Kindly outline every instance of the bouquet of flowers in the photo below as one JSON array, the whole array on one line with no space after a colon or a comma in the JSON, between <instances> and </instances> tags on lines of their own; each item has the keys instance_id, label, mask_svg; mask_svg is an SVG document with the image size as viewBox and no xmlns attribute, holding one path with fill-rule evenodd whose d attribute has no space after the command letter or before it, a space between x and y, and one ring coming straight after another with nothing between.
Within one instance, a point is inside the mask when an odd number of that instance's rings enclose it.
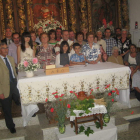
<instances>
[{"instance_id":1,"label":"bouquet of flowers","mask_svg":"<svg viewBox=\"0 0 140 140\"><path fill-rule=\"evenodd\" d=\"M49 20L45 21L40 21L36 24L34 25L34 29L37 30L37 29L42 28L44 32L48 33L48 31L52 30L50 29L54 29L54 30L58 27L62 29L63 31L65 29L61 24L59 21L54 20L50 21L52 20Z\"/></svg>"},{"instance_id":2,"label":"bouquet of flowers","mask_svg":"<svg viewBox=\"0 0 140 140\"><path fill-rule=\"evenodd\" d=\"M103 26L99 28L99 32L100 30L103 34L106 28L109 28L113 34L114 32L114 28L112 24L114 23L111 21L108 23L107 24L106 19L102 19L104 20L101 22L103 22Z\"/></svg>"},{"instance_id":3,"label":"bouquet of flowers","mask_svg":"<svg viewBox=\"0 0 140 140\"><path fill-rule=\"evenodd\" d=\"M36 70L40 68L40 65L37 58L29 58L27 59L22 60L24 61L20 61L22 62L18 64L18 69L22 71L38 71Z\"/></svg>"}]
</instances>

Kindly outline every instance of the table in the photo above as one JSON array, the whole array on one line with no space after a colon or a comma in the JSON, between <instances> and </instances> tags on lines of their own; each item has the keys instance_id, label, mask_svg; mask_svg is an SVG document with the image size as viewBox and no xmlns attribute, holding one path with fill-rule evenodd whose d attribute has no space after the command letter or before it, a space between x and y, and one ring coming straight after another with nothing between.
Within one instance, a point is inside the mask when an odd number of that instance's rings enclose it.
<instances>
[{"instance_id":1,"label":"table","mask_svg":"<svg viewBox=\"0 0 140 140\"><path fill-rule=\"evenodd\" d=\"M103 114L107 113L106 107L103 105L98 105L94 104L96 105L92 108L89 108L90 111L92 111L88 114L86 114L84 110L73 110L73 112L77 115L75 116L70 116L70 121L72 129L74 124L75 127L75 133L78 134L78 124L81 124L94 121L94 122L99 121L101 128L102 130L103 126ZM78 121L78 119L82 119L84 118L88 118L88 120ZM83 115L81 116L78 115L81 113L83 113Z\"/></svg>"},{"instance_id":2,"label":"table","mask_svg":"<svg viewBox=\"0 0 140 140\"><path fill-rule=\"evenodd\" d=\"M46 97L50 101L54 99L52 93L56 91L61 95L67 93L68 95L70 91L78 92L82 90L87 92L89 95L91 89L94 89L94 92L104 92L105 90L105 85L110 84L111 84L110 90L116 88L122 91L119 96L118 101L125 104L129 107L130 107L129 98L130 94L129 89L129 83L130 71L129 67L109 62L103 62L105 63L100 63L93 65L92 64L76 66L71 66L69 70L71 71L68 73L54 75L50 75L46 76L44 72L45 71L41 69L36 72L35 71L35 76L31 78L26 78L25 73L26 72L19 72L18 79L19 77L18 83L21 99L22 104L25 105L41 103L45 103ZM99 87L99 89L95 88Z\"/></svg>"}]
</instances>

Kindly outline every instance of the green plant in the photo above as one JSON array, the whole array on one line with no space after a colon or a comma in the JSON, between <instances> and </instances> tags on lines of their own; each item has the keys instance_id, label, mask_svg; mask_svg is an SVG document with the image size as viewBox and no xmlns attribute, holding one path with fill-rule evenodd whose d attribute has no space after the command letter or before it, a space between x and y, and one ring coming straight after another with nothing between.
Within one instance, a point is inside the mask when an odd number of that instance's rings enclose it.
<instances>
[{"instance_id":1,"label":"green plant","mask_svg":"<svg viewBox=\"0 0 140 140\"><path fill-rule=\"evenodd\" d=\"M89 114L91 111L88 109L94 107L94 100L92 99L87 99L81 100L75 99L77 100L73 100L71 103L70 114L72 116L76 116L76 114L72 111L75 110L81 110L85 111L86 114ZM78 114L81 116L84 114L82 113Z\"/></svg>"}]
</instances>

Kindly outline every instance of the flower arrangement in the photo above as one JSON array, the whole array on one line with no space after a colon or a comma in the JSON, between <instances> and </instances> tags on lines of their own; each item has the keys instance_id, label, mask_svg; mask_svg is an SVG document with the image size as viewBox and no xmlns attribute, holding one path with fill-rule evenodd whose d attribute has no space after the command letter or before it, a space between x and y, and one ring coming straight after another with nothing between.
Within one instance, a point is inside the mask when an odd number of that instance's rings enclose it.
<instances>
[{"instance_id":1,"label":"flower arrangement","mask_svg":"<svg viewBox=\"0 0 140 140\"><path fill-rule=\"evenodd\" d=\"M27 59L22 60L24 61L20 61L22 62L18 64L18 69L22 71L38 71L36 70L40 68L40 65L37 58L29 58Z\"/></svg>"},{"instance_id":2,"label":"flower arrangement","mask_svg":"<svg viewBox=\"0 0 140 140\"><path fill-rule=\"evenodd\" d=\"M103 22L103 26L99 28L99 32L100 30L103 34L106 28L109 28L113 34L114 32L114 28L112 24L114 23L111 21L108 23L107 24L106 19L103 19L102 22Z\"/></svg>"},{"instance_id":3,"label":"flower arrangement","mask_svg":"<svg viewBox=\"0 0 140 140\"><path fill-rule=\"evenodd\" d=\"M36 24L34 26L35 31L36 30L40 28L42 28L44 32L48 33L48 31L50 31L51 29L55 29L54 30L58 27L62 29L63 31L65 29L61 24L60 22L56 20L51 20L53 21L49 20L46 20L48 21L40 21Z\"/></svg>"}]
</instances>

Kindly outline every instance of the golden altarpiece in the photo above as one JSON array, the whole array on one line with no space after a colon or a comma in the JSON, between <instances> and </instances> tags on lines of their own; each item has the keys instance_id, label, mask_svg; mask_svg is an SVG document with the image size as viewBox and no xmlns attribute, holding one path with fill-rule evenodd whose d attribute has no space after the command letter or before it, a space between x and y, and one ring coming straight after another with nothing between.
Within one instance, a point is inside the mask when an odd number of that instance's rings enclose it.
<instances>
[{"instance_id":1,"label":"golden altarpiece","mask_svg":"<svg viewBox=\"0 0 140 140\"><path fill-rule=\"evenodd\" d=\"M43 19L47 20L53 18L61 23L65 28L66 29L72 30L75 32L79 31L84 28L88 28L89 31L97 31L102 25L102 20L105 19L109 22L111 21L113 22L113 26L116 27L125 28L129 30L128 6L128 1L126 0L0 0L0 40L4 38L5 36L5 28L9 27L11 28L13 32L18 32L22 33L26 30L27 31L32 31L35 24L41 20Z\"/></svg>"}]
</instances>

